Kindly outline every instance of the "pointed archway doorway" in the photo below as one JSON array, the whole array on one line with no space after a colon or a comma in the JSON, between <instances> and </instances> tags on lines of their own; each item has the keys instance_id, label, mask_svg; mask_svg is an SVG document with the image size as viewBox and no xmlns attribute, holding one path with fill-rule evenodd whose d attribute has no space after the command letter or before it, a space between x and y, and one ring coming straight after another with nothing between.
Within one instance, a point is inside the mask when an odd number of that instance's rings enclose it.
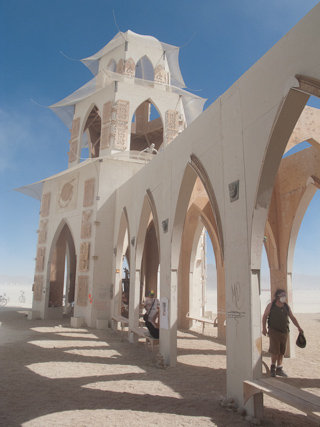
<instances>
[{"instance_id":1,"label":"pointed archway doorway","mask_svg":"<svg viewBox=\"0 0 320 427\"><path fill-rule=\"evenodd\" d=\"M54 239L50 255L50 267L49 290L46 301L48 318L62 318L64 314L71 315L73 311L75 296L76 257L76 254L74 242L70 229L66 222L63 221L56 234L56 238Z\"/></svg>"}]
</instances>

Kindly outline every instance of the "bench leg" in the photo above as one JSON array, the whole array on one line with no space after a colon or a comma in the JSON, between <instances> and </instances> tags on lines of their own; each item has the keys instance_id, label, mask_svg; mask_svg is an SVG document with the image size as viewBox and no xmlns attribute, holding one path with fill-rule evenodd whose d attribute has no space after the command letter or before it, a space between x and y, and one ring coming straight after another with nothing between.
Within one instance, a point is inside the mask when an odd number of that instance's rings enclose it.
<instances>
[{"instance_id":1,"label":"bench leg","mask_svg":"<svg viewBox=\"0 0 320 427\"><path fill-rule=\"evenodd\" d=\"M253 403L253 409L254 417L259 418L263 418L263 394L259 388L249 384L245 383L243 383L243 388L244 404L246 404L248 400L252 397L252 401L251 406Z\"/></svg>"}]
</instances>

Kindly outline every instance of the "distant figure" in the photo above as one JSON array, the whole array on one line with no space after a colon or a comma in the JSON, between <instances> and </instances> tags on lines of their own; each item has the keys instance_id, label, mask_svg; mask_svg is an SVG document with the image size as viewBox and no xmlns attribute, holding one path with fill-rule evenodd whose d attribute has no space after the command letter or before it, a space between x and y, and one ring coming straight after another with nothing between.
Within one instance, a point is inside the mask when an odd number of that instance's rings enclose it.
<instances>
[{"instance_id":1,"label":"distant figure","mask_svg":"<svg viewBox=\"0 0 320 427\"><path fill-rule=\"evenodd\" d=\"M287 342L289 329L289 323L288 316L292 322L298 329L301 334L304 334L297 320L293 314L290 308L285 301L286 301L287 295L283 289L278 289L274 295L274 300L268 304L265 310L262 321L262 332L265 337L268 333L269 339L269 351L271 354L271 377L275 377L276 375L286 377L288 376L283 370L282 364ZM266 325L268 319L268 332Z\"/></svg>"},{"instance_id":2,"label":"distant figure","mask_svg":"<svg viewBox=\"0 0 320 427\"><path fill-rule=\"evenodd\" d=\"M153 142L150 146L143 150L141 151L144 152L152 154L154 153L158 154L158 152L155 148L155 144Z\"/></svg>"},{"instance_id":3,"label":"distant figure","mask_svg":"<svg viewBox=\"0 0 320 427\"><path fill-rule=\"evenodd\" d=\"M159 337L159 309L160 303L159 299L155 298L155 294L153 290L152 289L149 293L149 298L146 299L144 308L148 314L148 319L145 323L145 324L149 331L150 335L154 338L158 339Z\"/></svg>"}]
</instances>

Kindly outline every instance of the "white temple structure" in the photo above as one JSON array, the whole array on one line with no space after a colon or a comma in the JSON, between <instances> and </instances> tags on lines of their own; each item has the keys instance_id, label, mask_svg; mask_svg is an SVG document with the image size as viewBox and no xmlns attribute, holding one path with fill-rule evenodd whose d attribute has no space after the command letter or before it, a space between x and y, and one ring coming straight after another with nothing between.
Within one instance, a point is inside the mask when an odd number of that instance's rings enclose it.
<instances>
[{"instance_id":1,"label":"white temple structure","mask_svg":"<svg viewBox=\"0 0 320 427\"><path fill-rule=\"evenodd\" d=\"M291 299L291 279L294 245L303 216L312 197L320 186L320 115L318 110L306 106L310 96L320 97L320 3L310 13L209 107L202 113L205 100L187 92L178 65L178 49L148 36L142 36L132 32L120 33L100 52L81 61L95 74L93 80L51 108L71 129L68 170L25 188L31 192L34 188L41 193L41 208L35 273L34 298L31 317L60 318L69 304L74 303L72 324L80 326L84 323L91 327L115 327L122 314L123 292L127 293L129 338L133 343L137 340L142 301L150 289L154 289L164 308L160 324L160 351L167 365L175 366L177 359L177 329L193 326L190 317L204 317L200 269L204 267L198 243L205 227L212 244L216 260L218 291L216 311L219 337L226 338L227 358L227 394L243 407L243 381L258 378L262 376L260 285L260 267L263 244L269 260L272 292L278 287L286 289ZM308 149L282 160L283 152L303 141L311 142ZM248 413L261 414L262 400L258 394L245 404ZM83 162L81 156L87 146L90 156ZM151 107L159 113L155 119L150 115ZM127 264L129 272L125 280L122 273Z\"/></svg>"}]
</instances>

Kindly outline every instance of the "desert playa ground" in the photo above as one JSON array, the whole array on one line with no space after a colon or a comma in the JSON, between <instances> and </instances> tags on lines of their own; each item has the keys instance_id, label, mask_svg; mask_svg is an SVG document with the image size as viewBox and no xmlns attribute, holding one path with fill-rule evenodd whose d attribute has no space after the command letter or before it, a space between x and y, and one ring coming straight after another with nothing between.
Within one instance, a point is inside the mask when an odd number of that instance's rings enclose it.
<instances>
[{"instance_id":1,"label":"desert playa ground","mask_svg":"<svg viewBox=\"0 0 320 427\"><path fill-rule=\"evenodd\" d=\"M1 307L0 312L1 393L0 406L0 425L6 427L23 426L27 427L46 426L151 426L248 426L253 425L241 415L228 411L220 404L226 393L226 352L225 343L216 337L216 328L209 326L203 335L200 327L190 331L178 331L178 363L176 367L162 369L156 366L157 350L148 352L143 342L133 346L125 339L122 343L120 332L85 328L78 329L70 328L69 318L61 320L27 320L26 309L15 307ZM305 349L296 348L296 358L286 359L284 364L289 378L280 380L320 396L320 356L319 352L320 314L299 314L297 318L305 331L308 343ZM274 399L265 397L265 416L260 425L267 426L316 426L304 414ZM263 337L263 360L269 365L270 359L267 353L268 339Z\"/></svg>"}]
</instances>

